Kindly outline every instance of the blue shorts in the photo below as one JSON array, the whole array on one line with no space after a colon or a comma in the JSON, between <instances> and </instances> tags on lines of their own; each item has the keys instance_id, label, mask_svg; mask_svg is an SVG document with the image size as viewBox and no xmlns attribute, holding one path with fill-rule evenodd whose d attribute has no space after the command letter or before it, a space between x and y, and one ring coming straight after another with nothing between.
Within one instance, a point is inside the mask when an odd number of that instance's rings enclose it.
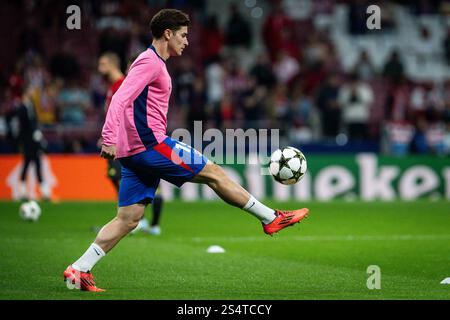
<instances>
[{"instance_id":1,"label":"blue shorts","mask_svg":"<svg viewBox=\"0 0 450 320\"><path fill-rule=\"evenodd\" d=\"M191 181L204 167L209 160L191 146L168 137L164 141L152 147L141 153L132 156L118 159L122 166L121 176L122 174L119 192L119 207L127 206L139 203L148 203L152 201L161 179L165 180L179 187L185 183Z\"/></svg>"}]
</instances>

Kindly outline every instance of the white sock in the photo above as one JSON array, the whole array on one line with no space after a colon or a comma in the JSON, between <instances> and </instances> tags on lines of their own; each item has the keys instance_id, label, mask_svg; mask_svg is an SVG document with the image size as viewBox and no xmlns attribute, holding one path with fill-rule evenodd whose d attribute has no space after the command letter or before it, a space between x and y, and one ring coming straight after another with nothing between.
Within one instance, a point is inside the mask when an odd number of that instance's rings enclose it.
<instances>
[{"instance_id":1,"label":"white sock","mask_svg":"<svg viewBox=\"0 0 450 320\"><path fill-rule=\"evenodd\" d=\"M92 243L85 253L74 263L72 265L73 268L78 271L83 272L87 272L91 270L94 266L101 258L105 256L105 252L103 251L101 247L94 243Z\"/></svg>"},{"instance_id":2,"label":"white sock","mask_svg":"<svg viewBox=\"0 0 450 320\"><path fill-rule=\"evenodd\" d=\"M50 197L50 189L47 183L46 182L42 182L40 185L40 190L43 197L49 199Z\"/></svg>"},{"instance_id":3,"label":"white sock","mask_svg":"<svg viewBox=\"0 0 450 320\"><path fill-rule=\"evenodd\" d=\"M266 206L257 200L251 195L250 194L250 198L246 205L242 208L245 211L253 215L259 219L262 223L267 224L271 222L275 219L276 215L275 214L275 210L272 209Z\"/></svg>"},{"instance_id":4,"label":"white sock","mask_svg":"<svg viewBox=\"0 0 450 320\"><path fill-rule=\"evenodd\" d=\"M19 197L22 198L26 198L28 197L27 193L27 189L26 182L24 182L20 181L19 184Z\"/></svg>"}]
</instances>

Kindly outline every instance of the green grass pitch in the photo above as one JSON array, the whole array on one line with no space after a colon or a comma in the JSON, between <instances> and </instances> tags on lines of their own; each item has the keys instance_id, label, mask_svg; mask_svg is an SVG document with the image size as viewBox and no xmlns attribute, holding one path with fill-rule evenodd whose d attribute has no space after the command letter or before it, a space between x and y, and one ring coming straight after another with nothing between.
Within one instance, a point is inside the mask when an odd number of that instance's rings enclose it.
<instances>
[{"instance_id":1,"label":"green grass pitch","mask_svg":"<svg viewBox=\"0 0 450 320\"><path fill-rule=\"evenodd\" d=\"M176 201L165 204L162 219L162 235L157 237L143 234L128 236L95 267L93 272L99 287L107 289L104 293L95 294L67 289L61 275L67 265L79 257L96 236L89 227L106 223L115 213L116 203L41 203L43 213L39 222L31 223L21 220L18 214L19 202L0 202L0 299L251 299L450 299L450 285L439 284L443 279L450 276L450 203L445 201L372 203L335 201L331 202L285 203L268 202L271 206L286 209L308 206L311 211L308 219L271 237L264 234L258 221L244 212L219 202L187 202ZM369 290L366 285L369 275L366 270L372 264L381 268L381 289ZM220 245L227 251L223 254L207 254L206 250L209 245Z\"/></svg>"}]
</instances>

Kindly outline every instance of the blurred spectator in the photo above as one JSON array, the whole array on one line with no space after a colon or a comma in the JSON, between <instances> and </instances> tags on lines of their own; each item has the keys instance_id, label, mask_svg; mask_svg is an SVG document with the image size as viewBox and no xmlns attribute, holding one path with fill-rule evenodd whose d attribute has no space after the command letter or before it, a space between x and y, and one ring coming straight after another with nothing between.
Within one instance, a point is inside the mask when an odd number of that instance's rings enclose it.
<instances>
[{"instance_id":1,"label":"blurred spectator","mask_svg":"<svg viewBox=\"0 0 450 320\"><path fill-rule=\"evenodd\" d=\"M256 62L250 70L249 75L257 80L257 84L263 86L267 89L273 89L277 81L276 76L273 71L271 63L266 54L260 53L257 57Z\"/></svg>"},{"instance_id":2,"label":"blurred spectator","mask_svg":"<svg viewBox=\"0 0 450 320\"><path fill-rule=\"evenodd\" d=\"M409 5L411 8L413 13L417 15L424 14L432 14L437 12L437 10L438 6L441 1L434 1L421 0L417 0L409 3ZM442 2L446 2L444 1L442 1Z\"/></svg>"},{"instance_id":3,"label":"blurred spectator","mask_svg":"<svg viewBox=\"0 0 450 320\"><path fill-rule=\"evenodd\" d=\"M232 48L239 48L243 47L248 49L251 45L252 39L252 33L251 28L249 24L243 17L239 11L238 7L234 2L230 6L230 14L229 19L226 25L225 38L226 45Z\"/></svg>"},{"instance_id":4,"label":"blurred spectator","mask_svg":"<svg viewBox=\"0 0 450 320\"><path fill-rule=\"evenodd\" d=\"M311 119L313 111L314 106L312 97L305 94L303 86L298 82L294 87L291 97L290 101L291 101L291 118L302 125L311 126Z\"/></svg>"},{"instance_id":5,"label":"blurred spectator","mask_svg":"<svg viewBox=\"0 0 450 320\"><path fill-rule=\"evenodd\" d=\"M297 143L302 144L307 143L311 143L315 135L312 129L318 125L314 118L315 110L312 97L305 94L303 86L299 83L295 83L294 87L290 101L291 101L289 115L290 113L291 118L289 123L291 128L289 132L289 138L292 143Z\"/></svg>"},{"instance_id":6,"label":"blurred spectator","mask_svg":"<svg viewBox=\"0 0 450 320\"><path fill-rule=\"evenodd\" d=\"M57 111L56 98L61 88L62 84L61 80L54 80L46 85L42 88L36 87L29 89L28 97L33 105L36 115L38 122L43 126L50 126L55 124L57 119L56 120Z\"/></svg>"},{"instance_id":7,"label":"blurred spectator","mask_svg":"<svg viewBox=\"0 0 450 320\"><path fill-rule=\"evenodd\" d=\"M448 66L450 66L450 28L448 28L446 37L445 38L443 42L443 48L446 61Z\"/></svg>"},{"instance_id":8,"label":"blurred spectator","mask_svg":"<svg viewBox=\"0 0 450 320\"><path fill-rule=\"evenodd\" d=\"M57 97L57 101L61 109L61 119L62 123L70 125L81 125L85 124L86 118L85 111L89 108L90 104L90 98L89 94L86 89L82 88L76 81L70 81L67 86L61 89L60 93Z\"/></svg>"},{"instance_id":9,"label":"blurred spectator","mask_svg":"<svg viewBox=\"0 0 450 320\"><path fill-rule=\"evenodd\" d=\"M101 6L102 15L97 19L96 26L99 30L114 29L118 31L123 31L131 29L131 22L122 17L120 13L121 5L119 1L104 1Z\"/></svg>"},{"instance_id":10,"label":"blurred spectator","mask_svg":"<svg viewBox=\"0 0 450 320\"><path fill-rule=\"evenodd\" d=\"M250 78L248 87L243 93L241 98L244 117L245 120L244 125L244 130L251 128L258 129L264 127L261 122L266 116L266 110L267 92L267 88L258 84L257 80L254 78Z\"/></svg>"},{"instance_id":11,"label":"blurred spectator","mask_svg":"<svg viewBox=\"0 0 450 320\"><path fill-rule=\"evenodd\" d=\"M415 128L411 123L404 121L387 121L384 125L384 138L386 142L386 153L396 156L404 156L408 154L411 142L415 133Z\"/></svg>"},{"instance_id":12,"label":"blurred spectator","mask_svg":"<svg viewBox=\"0 0 450 320\"><path fill-rule=\"evenodd\" d=\"M436 121L429 124L425 133L425 138L427 143L428 149L431 153L438 155L444 155L446 150L445 142L446 128L444 123L440 121Z\"/></svg>"},{"instance_id":13,"label":"blurred spectator","mask_svg":"<svg viewBox=\"0 0 450 320\"><path fill-rule=\"evenodd\" d=\"M404 75L404 68L403 64L400 59L399 53L397 50L393 50L390 56L390 57L386 63L383 68L383 76L384 76L393 82L398 82Z\"/></svg>"},{"instance_id":14,"label":"blurred spectator","mask_svg":"<svg viewBox=\"0 0 450 320\"><path fill-rule=\"evenodd\" d=\"M314 138L314 136L313 132L310 127L303 125L299 121L295 120L292 124L290 129L288 133L289 142L292 144L300 144L302 145L307 144L312 142Z\"/></svg>"},{"instance_id":15,"label":"blurred spectator","mask_svg":"<svg viewBox=\"0 0 450 320\"><path fill-rule=\"evenodd\" d=\"M127 56L130 57L137 56L142 52L146 50L146 47L148 47L150 43L150 35L148 35L148 32L142 32L141 29L138 24L134 22L132 25L131 29L131 33L129 47Z\"/></svg>"},{"instance_id":16,"label":"blurred spectator","mask_svg":"<svg viewBox=\"0 0 450 320\"><path fill-rule=\"evenodd\" d=\"M236 60L232 59L228 59L226 66L226 72L224 80L224 86L225 90L230 96L232 104L236 104L241 95L247 88L248 82L248 78L246 73L240 66Z\"/></svg>"},{"instance_id":17,"label":"blurred spectator","mask_svg":"<svg viewBox=\"0 0 450 320\"><path fill-rule=\"evenodd\" d=\"M410 103L411 111L415 114L424 113L427 107L428 101L428 97L429 89L427 88L423 85L415 85L411 91L410 99Z\"/></svg>"},{"instance_id":18,"label":"blurred spectator","mask_svg":"<svg viewBox=\"0 0 450 320\"><path fill-rule=\"evenodd\" d=\"M294 29L289 27L287 28L283 28L279 30L279 36L281 39L281 43L279 48L277 49L284 51L294 58L299 60L300 56L300 50L298 38Z\"/></svg>"},{"instance_id":19,"label":"blurred spectator","mask_svg":"<svg viewBox=\"0 0 450 320\"><path fill-rule=\"evenodd\" d=\"M397 4L390 2L392 1L382 1L379 3L381 15L381 31L384 33L393 31L396 26L395 19L395 5ZM367 6L371 4L372 3L368 3Z\"/></svg>"},{"instance_id":20,"label":"blurred spectator","mask_svg":"<svg viewBox=\"0 0 450 320\"><path fill-rule=\"evenodd\" d=\"M230 95L231 94L228 93L224 94L223 99L220 101L219 112L217 119L217 127L218 127L223 131L228 128L233 128L232 124L234 119L235 119L235 111L233 105L233 100Z\"/></svg>"},{"instance_id":21,"label":"blurred spectator","mask_svg":"<svg viewBox=\"0 0 450 320\"><path fill-rule=\"evenodd\" d=\"M426 127L424 134L427 146L428 152L438 155L445 155L445 137L446 133L445 116L443 106L441 107L433 94L434 89L430 89L429 94L429 98L427 108L425 113Z\"/></svg>"},{"instance_id":22,"label":"blurred spectator","mask_svg":"<svg viewBox=\"0 0 450 320\"><path fill-rule=\"evenodd\" d=\"M384 106L384 116L386 120L401 121L407 119L407 114L409 110L410 94L410 89L404 78L390 87L388 92L386 96L386 100Z\"/></svg>"},{"instance_id":23,"label":"blurred spectator","mask_svg":"<svg viewBox=\"0 0 450 320\"><path fill-rule=\"evenodd\" d=\"M318 60L318 63L311 68L318 71L322 71L328 73L337 73L339 74L346 73L343 68L341 64L341 60L338 54L335 46L332 41L328 37L328 35L324 35L322 39L323 47L323 58Z\"/></svg>"},{"instance_id":24,"label":"blurred spectator","mask_svg":"<svg viewBox=\"0 0 450 320\"><path fill-rule=\"evenodd\" d=\"M80 75L80 67L78 62L74 55L67 51L63 51L56 54L51 58L50 63L50 70L53 76L62 78L66 80L70 80L75 79Z\"/></svg>"},{"instance_id":25,"label":"blurred spectator","mask_svg":"<svg viewBox=\"0 0 450 320\"><path fill-rule=\"evenodd\" d=\"M443 85L442 84L441 95L443 103L443 116L444 120L448 123L450 122L450 79L447 79Z\"/></svg>"},{"instance_id":26,"label":"blurred spectator","mask_svg":"<svg viewBox=\"0 0 450 320\"><path fill-rule=\"evenodd\" d=\"M376 70L371 59L370 60L369 52L366 50L362 50L360 53L358 61L356 63L353 68L353 71L361 80L366 81L371 81L376 75Z\"/></svg>"},{"instance_id":27,"label":"blurred spectator","mask_svg":"<svg viewBox=\"0 0 450 320\"><path fill-rule=\"evenodd\" d=\"M425 154L428 150L428 143L426 135L428 128L428 124L426 120L425 115L421 115L418 117L414 118L415 132L412 143L412 150L414 153Z\"/></svg>"},{"instance_id":28,"label":"blurred spectator","mask_svg":"<svg viewBox=\"0 0 450 320\"><path fill-rule=\"evenodd\" d=\"M448 156L449 154L450 156L450 122L447 117L447 119L445 123L445 128L444 143L444 154Z\"/></svg>"},{"instance_id":29,"label":"blurred spectator","mask_svg":"<svg viewBox=\"0 0 450 320\"><path fill-rule=\"evenodd\" d=\"M349 6L348 17L347 19L348 23L349 33L353 35L360 35L364 34L368 31L366 23L367 17L366 10L369 5L368 1L362 0L354 0L349 2Z\"/></svg>"},{"instance_id":30,"label":"blurred spectator","mask_svg":"<svg viewBox=\"0 0 450 320\"><path fill-rule=\"evenodd\" d=\"M17 52L19 56L29 53L43 53L43 47L41 42L42 38L39 33L39 28L33 25L33 22L28 20L24 18L25 26L20 32L19 39L18 52Z\"/></svg>"},{"instance_id":31,"label":"blurred spectator","mask_svg":"<svg viewBox=\"0 0 450 320\"><path fill-rule=\"evenodd\" d=\"M321 119L322 133L324 137L329 138L335 138L340 131L341 117L341 109L339 105L338 98L340 88L338 76L335 74L329 74L325 82L318 89L316 100L317 106L321 113Z\"/></svg>"},{"instance_id":32,"label":"blurred spectator","mask_svg":"<svg viewBox=\"0 0 450 320\"><path fill-rule=\"evenodd\" d=\"M207 122L211 117L211 111L207 107L206 99L205 82L203 78L200 76L195 78L193 85L193 90L189 103L186 107L185 111L187 114L186 118L188 123L188 127L191 133L194 131L194 121L202 121L205 127L209 127Z\"/></svg>"},{"instance_id":33,"label":"blurred spectator","mask_svg":"<svg viewBox=\"0 0 450 320\"><path fill-rule=\"evenodd\" d=\"M308 42L304 50L304 60L307 65L314 68L319 65L323 65L327 60L329 56L329 47L326 39L324 35L318 32L313 32L309 38Z\"/></svg>"},{"instance_id":34,"label":"blurred spectator","mask_svg":"<svg viewBox=\"0 0 450 320\"><path fill-rule=\"evenodd\" d=\"M226 53L237 62L242 69L247 70L253 59L250 55L250 51L253 40L253 33L250 25L241 14L236 3L232 3L230 6L230 14L226 25L225 34Z\"/></svg>"},{"instance_id":35,"label":"blurred spectator","mask_svg":"<svg viewBox=\"0 0 450 320\"><path fill-rule=\"evenodd\" d=\"M419 32L419 38L415 45L413 49L416 56L417 61L417 65L421 67L425 66L433 57L434 51L435 46L429 30L426 26L421 26Z\"/></svg>"},{"instance_id":36,"label":"blurred spectator","mask_svg":"<svg viewBox=\"0 0 450 320\"><path fill-rule=\"evenodd\" d=\"M268 52L270 60L273 62L277 59L277 54L280 49L285 47L284 40L280 35L280 30L284 30L293 28L293 21L284 13L281 1L272 2L272 9L268 12L270 12L263 24L262 34L263 40ZM286 35L286 33L282 33Z\"/></svg>"},{"instance_id":37,"label":"blurred spectator","mask_svg":"<svg viewBox=\"0 0 450 320\"><path fill-rule=\"evenodd\" d=\"M289 128L283 125L291 122L290 108L288 92L288 88L286 84L282 83L279 83L276 88L274 95L273 115L278 122L276 126L280 128L281 135L285 135L287 133Z\"/></svg>"},{"instance_id":38,"label":"blurred spectator","mask_svg":"<svg viewBox=\"0 0 450 320\"><path fill-rule=\"evenodd\" d=\"M324 65L318 64L319 65L307 67L301 75L301 79L304 83L304 90L306 94L311 95L315 95L318 89L323 83L328 75L333 74L341 74L334 70L335 69L327 70L325 69ZM297 80L299 79L294 79Z\"/></svg>"},{"instance_id":39,"label":"blurred spectator","mask_svg":"<svg viewBox=\"0 0 450 320\"><path fill-rule=\"evenodd\" d=\"M343 124L347 130L350 139L360 140L369 139L368 130L368 124L370 116L371 107L374 99L373 95L373 91L371 87L360 80L356 74L352 74L350 80L350 82L342 87L339 93L339 101L342 111L342 118Z\"/></svg>"},{"instance_id":40,"label":"blurred spectator","mask_svg":"<svg viewBox=\"0 0 450 320\"><path fill-rule=\"evenodd\" d=\"M174 92L174 96L175 100L179 107L188 108L193 98L194 92L194 84L196 77L196 75L192 61L187 55L186 57L182 57L179 66L175 69L174 74L173 80Z\"/></svg>"},{"instance_id":41,"label":"blurred spectator","mask_svg":"<svg viewBox=\"0 0 450 320\"><path fill-rule=\"evenodd\" d=\"M42 57L36 54L26 55L26 64L24 70L24 79L27 87L36 88L43 88L45 83L49 80L49 75L45 67Z\"/></svg>"},{"instance_id":42,"label":"blurred spectator","mask_svg":"<svg viewBox=\"0 0 450 320\"><path fill-rule=\"evenodd\" d=\"M424 114L436 111L440 113L445 109L445 89L439 86L430 83L426 84L416 84L413 88L411 92L411 96L410 103L411 110L415 115Z\"/></svg>"},{"instance_id":43,"label":"blurred spectator","mask_svg":"<svg viewBox=\"0 0 450 320\"><path fill-rule=\"evenodd\" d=\"M208 17L208 18L205 24L202 29L202 33L201 37L202 41L202 59L205 66L217 59L221 51L224 44L224 36L223 32L219 26L216 14Z\"/></svg>"},{"instance_id":44,"label":"blurred spectator","mask_svg":"<svg viewBox=\"0 0 450 320\"><path fill-rule=\"evenodd\" d=\"M277 78L277 81L283 84L288 84L300 71L300 66L298 61L294 58L289 55L286 51L280 50L278 53L276 60L274 64L274 71Z\"/></svg>"},{"instance_id":45,"label":"blurred spectator","mask_svg":"<svg viewBox=\"0 0 450 320\"><path fill-rule=\"evenodd\" d=\"M225 88L224 86L226 73L225 66L225 62L223 57L219 56L218 59L209 65L207 67L205 71L206 89L206 97L209 108L215 116L215 120L217 124L220 122L220 105L225 93Z\"/></svg>"},{"instance_id":46,"label":"blurred spectator","mask_svg":"<svg viewBox=\"0 0 450 320\"><path fill-rule=\"evenodd\" d=\"M10 76L8 80L8 89L10 96L11 94L11 99L16 100L21 100L24 90L25 83L25 79L23 77L23 72L24 68L23 61L19 60L16 64L13 72Z\"/></svg>"},{"instance_id":47,"label":"blurred spectator","mask_svg":"<svg viewBox=\"0 0 450 320\"><path fill-rule=\"evenodd\" d=\"M430 89L429 98L430 103L433 107L434 109L438 110L442 113L443 113L446 107L446 103L450 103L450 79L446 81L435 81L437 82L431 84L432 88Z\"/></svg>"},{"instance_id":48,"label":"blurred spectator","mask_svg":"<svg viewBox=\"0 0 450 320\"><path fill-rule=\"evenodd\" d=\"M107 85L104 80L104 77L98 73L95 73L91 75L89 83L89 91L91 92L93 107L94 105L95 110L104 110L105 102L105 95L107 91L106 85ZM102 112L99 116L103 116Z\"/></svg>"}]
</instances>

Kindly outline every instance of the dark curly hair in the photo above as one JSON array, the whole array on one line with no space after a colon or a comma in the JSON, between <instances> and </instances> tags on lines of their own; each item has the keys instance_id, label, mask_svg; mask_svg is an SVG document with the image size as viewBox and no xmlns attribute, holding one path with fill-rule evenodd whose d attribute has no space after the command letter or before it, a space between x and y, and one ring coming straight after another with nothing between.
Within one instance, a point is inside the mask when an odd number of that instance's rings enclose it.
<instances>
[{"instance_id":1,"label":"dark curly hair","mask_svg":"<svg viewBox=\"0 0 450 320\"><path fill-rule=\"evenodd\" d=\"M154 15L150 23L150 27L152 34L154 38L158 39L162 37L165 30L169 29L175 32L183 26L189 26L190 24L189 16L185 13L179 10L175 9L162 9L158 13Z\"/></svg>"}]
</instances>

